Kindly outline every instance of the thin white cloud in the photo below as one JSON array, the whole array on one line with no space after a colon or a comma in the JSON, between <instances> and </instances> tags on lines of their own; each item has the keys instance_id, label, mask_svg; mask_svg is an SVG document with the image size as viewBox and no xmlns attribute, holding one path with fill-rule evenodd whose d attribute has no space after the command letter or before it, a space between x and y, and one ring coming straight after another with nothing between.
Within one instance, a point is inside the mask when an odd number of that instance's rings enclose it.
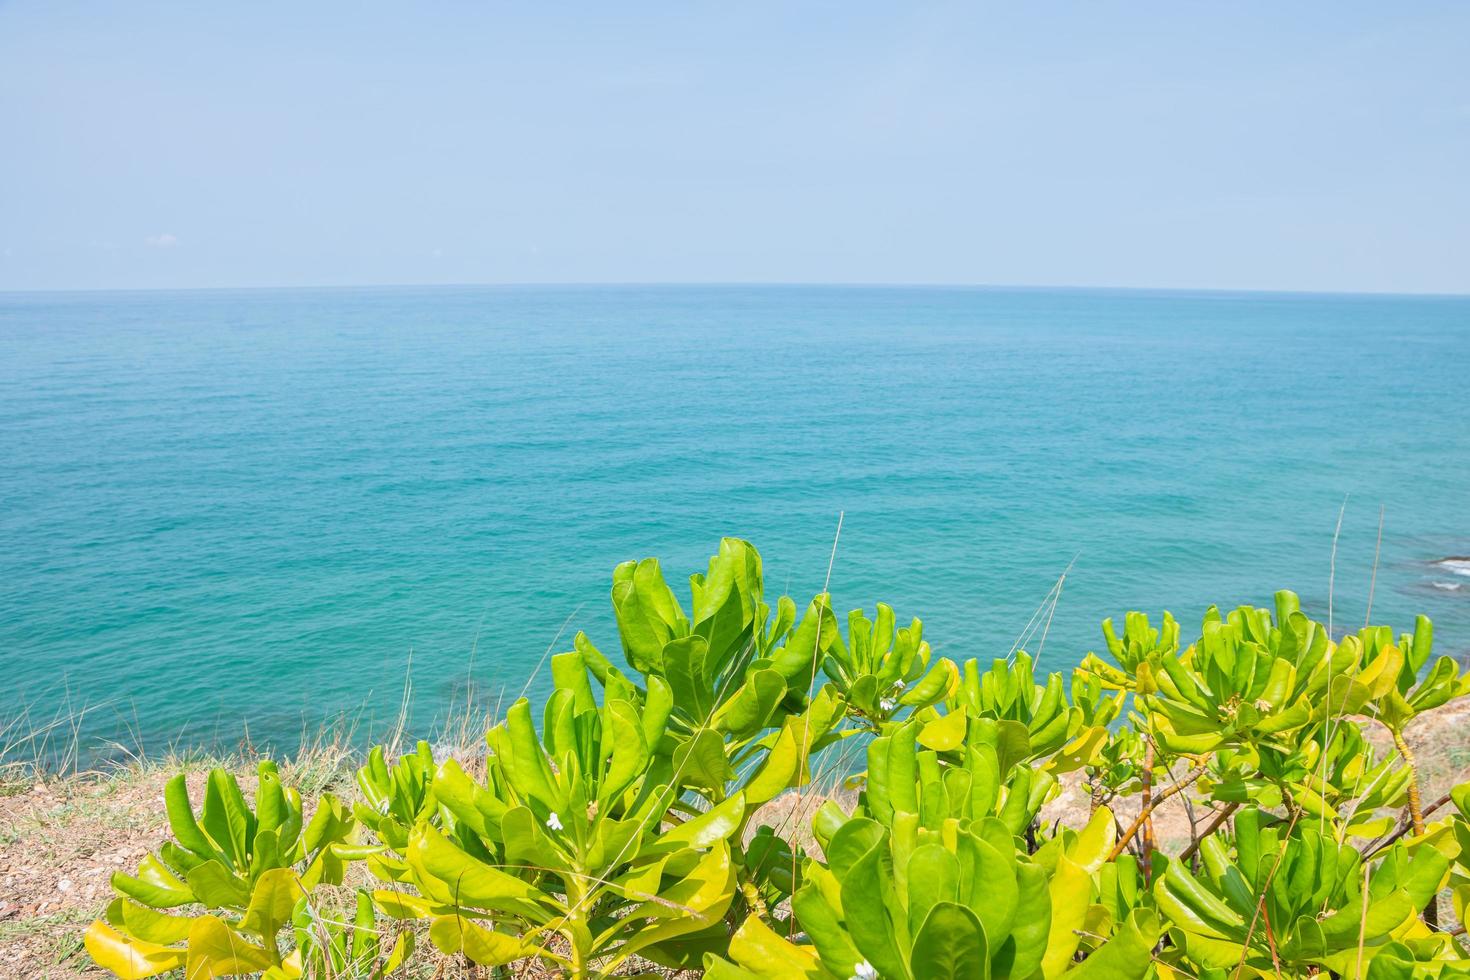
<instances>
[{"instance_id":1,"label":"thin white cloud","mask_svg":"<svg viewBox=\"0 0 1470 980\"><path fill-rule=\"evenodd\" d=\"M146 245L157 248L170 248L179 244L179 239L173 234L169 232L164 232L159 234L147 236L144 240Z\"/></svg>"}]
</instances>

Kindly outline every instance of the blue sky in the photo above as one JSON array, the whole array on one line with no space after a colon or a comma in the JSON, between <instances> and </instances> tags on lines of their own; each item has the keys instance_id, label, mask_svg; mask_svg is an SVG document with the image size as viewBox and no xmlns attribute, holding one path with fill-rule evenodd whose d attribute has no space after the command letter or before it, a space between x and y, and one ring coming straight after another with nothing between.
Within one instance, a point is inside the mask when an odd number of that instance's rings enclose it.
<instances>
[{"instance_id":1,"label":"blue sky","mask_svg":"<svg viewBox=\"0 0 1470 980\"><path fill-rule=\"evenodd\" d=\"M1453 292L1470 292L1470 3L564 3L0 2L0 289L405 283L667 281L906 282Z\"/></svg>"}]
</instances>

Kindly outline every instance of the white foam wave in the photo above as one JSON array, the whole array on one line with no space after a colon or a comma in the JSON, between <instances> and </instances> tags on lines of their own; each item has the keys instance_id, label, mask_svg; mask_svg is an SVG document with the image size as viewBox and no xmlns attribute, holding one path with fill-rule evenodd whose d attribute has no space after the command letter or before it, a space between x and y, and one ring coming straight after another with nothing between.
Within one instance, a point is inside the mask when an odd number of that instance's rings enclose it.
<instances>
[{"instance_id":1,"label":"white foam wave","mask_svg":"<svg viewBox=\"0 0 1470 980\"><path fill-rule=\"evenodd\" d=\"M1433 563L1438 567L1453 574L1470 578L1470 558L1464 557L1451 557L1439 560Z\"/></svg>"}]
</instances>

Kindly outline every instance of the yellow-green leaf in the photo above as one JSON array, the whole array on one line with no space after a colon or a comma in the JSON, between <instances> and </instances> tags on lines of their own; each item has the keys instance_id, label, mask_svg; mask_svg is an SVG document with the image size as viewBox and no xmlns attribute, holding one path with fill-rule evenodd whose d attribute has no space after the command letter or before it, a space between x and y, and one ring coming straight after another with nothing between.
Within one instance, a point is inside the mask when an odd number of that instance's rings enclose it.
<instances>
[{"instance_id":1,"label":"yellow-green leaf","mask_svg":"<svg viewBox=\"0 0 1470 980\"><path fill-rule=\"evenodd\" d=\"M204 915L196 921L189 935L185 967L187 980L210 980L215 977L240 975L263 971L272 965L273 956L264 948L250 942L230 928L223 920L211 915Z\"/></svg>"},{"instance_id":2,"label":"yellow-green leaf","mask_svg":"<svg viewBox=\"0 0 1470 980\"><path fill-rule=\"evenodd\" d=\"M918 742L925 747L937 751L950 751L959 747L964 741L967 717L963 708L959 708L925 725L918 734Z\"/></svg>"},{"instance_id":3,"label":"yellow-green leaf","mask_svg":"<svg viewBox=\"0 0 1470 980\"><path fill-rule=\"evenodd\" d=\"M541 893L524 881L484 862L462 850L435 828L426 824L415 831L407 858L416 882L426 899L448 905L462 905L515 911L540 898Z\"/></svg>"},{"instance_id":4,"label":"yellow-green leaf","mask_svg":"<svg viewBox=\"0 0 1470 980\"><path fill-rule=\"evenodd\" d=\"M1064 854L1058 857L1057 865L1049 886L1052 910L1052 918L1046 952L1042 962L1042 973L1049 980L1062 974L1071 964L1072 958L1080 942L1077 932L1082 926L1092 899L1092 879L1085 868Z\"/></svg>"},{"instance_id":5,"label":"yellow-green leaf","mask_svg":"<svg viewBox=\"0 0 1470 980\"><path fill-rule=\"evenodd\" d=\"M294 871L289 868L278 868L263 873L257 881L248 906L240 925L242 929L254 933L270 943L283 924L290 919L295 905L305 892Z\"/></svg>"},{"instance_id":6,"label":"yellow-green leaf","mask_svg":"<svg viewBox=\"0 0 1470 980\"><path fill-rule=\"evenodd\" d=\"M529 951L518 937L488 929L463 916L453 915L435 918L430 928L430 938L441 952L448 954L461 952L472 961L483 966L502 966L527 955Z\"/></svg>"},{"instance_id":7,"label":"yellow-green leaf","mask_svg":"<svg viewBox=\"0 0 1470 980\"><path fill-rule=\"evenodd\" d=\"M96 963L124 980L139 980L183 967L186 961L185 950L125 936L102 920L96 920L85 932L83 940L88 953Z\"/></svg>"}]
</instances>

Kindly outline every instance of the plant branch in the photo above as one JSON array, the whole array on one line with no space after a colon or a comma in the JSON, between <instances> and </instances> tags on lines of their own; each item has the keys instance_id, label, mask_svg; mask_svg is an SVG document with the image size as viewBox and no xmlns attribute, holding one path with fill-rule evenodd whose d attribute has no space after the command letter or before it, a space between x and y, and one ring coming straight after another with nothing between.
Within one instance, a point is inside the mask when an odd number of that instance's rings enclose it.
<instances>
[{"instance_id":1,"label":"plant branch","mask_svg":"<svg viewBox=\"0 0 1470 980\"><path fill-rule=\"evenodd\" d=\"M1153 770L1156 760L1156 746L1150 734L1147 739L1147 745L1143 767L1141 793L1141 807L1139 817L1142 827L1140 855L1145 881L1151 883L1151 859L1153 847L1153 827L1151 817L1153 808L1152 799L1152 790ZM1136 823L1134 828L1130 828L1129 837L1138 828Z\"/></svg>"},{"instance_id":2,"label":"plant branch","mask_svg":"<svg viewBox=\"0 0 1470 980\"><path fill-rule=\"evenodd\" d=\"M1151 800L1145 795L1146 803L1140 812L1120 838L1108 856L1109 861L1114 860L1125 850L1129 842L1144 824L1149 821L1154 810L1160 805L1189 786L1204 774L1208 763L1202 762L1179 782L1175 783ZM1145 866L1147 863L1147 851L1145 851ZM1145 843L1149 843L1146 836Z\"/></svg>"},{"instance_id":3,"label":"plant branch","mask_svg":"<svg viewBox=\"0 0 1470 980\"><path fill-rule=\"evenodd\" d=\"M1203 830L1179 856L1179 861L1187 861L1192 858L1203 841L1217 830L1240 807L1240 803L1232 803L1218 811L1205 826Z\"/></svg>"},{"instance_id":4,"label":"plant branch","mask_svg":"<svg viewBox=\"0 0 1470 980\"><path fill-rule=\"evenodd\" d=\"M1412 819L1404 819L1390 835L1373 843L1365 854L1365 857L1373 857L1409 832L1414 827ZM1423 809L1421 817L1427 817L1452 801L1451 795L1447 793Z\"/></svg>"}]
</instances>

